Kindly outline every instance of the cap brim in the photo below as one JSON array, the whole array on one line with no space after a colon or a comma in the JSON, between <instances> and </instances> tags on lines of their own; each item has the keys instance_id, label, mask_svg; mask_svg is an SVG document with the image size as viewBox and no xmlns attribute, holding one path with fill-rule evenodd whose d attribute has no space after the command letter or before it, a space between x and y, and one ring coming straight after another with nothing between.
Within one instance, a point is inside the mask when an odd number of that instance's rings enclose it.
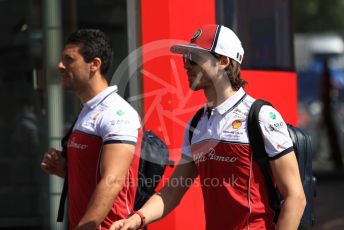
<instances>
[{"instance_id":1,"label":"cap brim","mask_svg":"<svg viewBox=\"0 0 344 230\"><path fill-rule=\"evenodd\" d=\"M170 49L171 52L174 53L179 54L183 54L188 53L194 51L204 51L209 52L208 50L197 46L193 44L176 44L178 45L173 45Z\"/></svg>"}]
</instances>

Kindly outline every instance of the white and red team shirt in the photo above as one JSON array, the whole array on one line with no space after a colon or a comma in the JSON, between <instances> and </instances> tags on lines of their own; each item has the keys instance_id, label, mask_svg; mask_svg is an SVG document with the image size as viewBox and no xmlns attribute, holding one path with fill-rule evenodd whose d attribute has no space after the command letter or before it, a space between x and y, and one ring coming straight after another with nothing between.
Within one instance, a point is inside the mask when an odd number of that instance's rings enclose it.
<instances>
[{"instance_id":1,"label":"white and red team shirt","mask_svg":"<svg viewBox=\"0 0 344 230\"><path fill-rule=\"evenodd\" d=\"M185 129L183 149L183 157L194 161L197 167L201 182L204 202L207 230L224 229L236 229L240 230L245 229L255 230L262 229L276 229L273 221L274 213L269 207L268 194L264 177L258 165L253 159L249 143L247 131L247 118L250 107L255 99L251 98L242 88L220 105L210 111L205 106L203 115L199 121L192 137L191 146L189 140L189 130ZM274 159L293 151L292 142L289 136L286 124L280 114L272 106L263 106L259 114L259 122L263 133L265 148L269 158Z\"/></svg>"},{"instance_id":2,"label":"white and red team shirt","mask_svg":"<svg viewBox=\"0 0 344 230\"><path fill-rule=\"evenodd\" d=\"M138 141L138 135L141 127L139 117L136 111L122 98L117 93L117 86L108 87L108 88L84 104L68 141L67 154L68 170L68 212L70 224L70 230L74 229L84 214L91 197L100 178L100 163L103 144L126 143L135 145ZM109 213L102 223L97 229L108 229L111 225L113 221L127 217L133 210L133 206L135 197L137 180L139 158L136 154L125 178L126 181L122 190L117 197Z\"/></svg>"}]
</instances>

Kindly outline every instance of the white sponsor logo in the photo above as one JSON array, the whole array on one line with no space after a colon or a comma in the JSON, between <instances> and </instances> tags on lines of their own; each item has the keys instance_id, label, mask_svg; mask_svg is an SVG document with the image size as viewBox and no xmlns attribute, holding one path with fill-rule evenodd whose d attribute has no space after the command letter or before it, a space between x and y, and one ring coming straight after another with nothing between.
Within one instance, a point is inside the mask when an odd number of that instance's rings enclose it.
<instances>
[{"instance_id":1,"label":"white sponsor logo","mask_svg":"<svg viewBox=\"0 0 344 230\"><path fill-rule=\"evenodd\" d=\"M83 150L87 148L88 146L88 145L76 143L75 141L75 137L74 136L68 144L69 149L70 148L74 148Z\"/></svg>"},{"instance_id":2,"label":"white sponsor logo","mask_svg":"<svg viewBox=\"0 0 344 230\"><path fill-rule=\"evenodd\" d=\"M131 122L127 120L112 120L111 119L110 124L114 126L115 125L127 125Z\"/></svg>"},{"instance_id":3,"label":"white sponsor logo","mask_svg":"<svg viewBox=\"0 0 344 230\"><path fill-rule=\"evenodd\" d=\"M275 130L280 129L284 127L284 123L282 122L277 122L279 123L275 123L271 125L270 123L269 127L270 131L277 131Z\"/></svg>"},{"instance_id":4,"label":"white sponsor logo","mask_svg":"<svg viewBox=\"0 0 344 230\"><path fill-rule=\"evenodd\" d=\"M193 158L196 164L207 161L208 160L218 161L220 162L233 163L237 161L238 159L238 157L232 156L222 156L216 153L215 149L211 148L210 148L208 153L201 152L193 154Z\"/></svg>"}]
</instances>

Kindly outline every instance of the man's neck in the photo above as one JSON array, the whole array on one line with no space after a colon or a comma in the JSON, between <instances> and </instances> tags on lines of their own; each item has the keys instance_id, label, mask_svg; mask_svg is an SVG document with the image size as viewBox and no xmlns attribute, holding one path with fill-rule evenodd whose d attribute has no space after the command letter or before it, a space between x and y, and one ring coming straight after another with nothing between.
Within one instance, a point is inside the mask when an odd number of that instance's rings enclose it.
<instances>
[{"instance_id":1,"label":"man's neck","mask_svg":"<svg viewBox=\"0 0 344 230\"><path fill-rule=\"evenodd\" d=\"M210 89L205 89L204 92L207 99L207 102L208 106L213 108L216 107L221 104L236 93L230 85L229 86L225 84L221 85L221 84L216 87L217 88L213 87Z\"/></svg>"},{"instance_id":2,"label":"man's neck","mask_svg":"<svg viewBox=\"0 0 344 230\"><path fill-rule=\"evenodd\" d=\"M85 89L81 93L77 93L77 95L79 98L81 103L83 104L90 100L97 95L103 91L107 88L108 88L108 84L106 80L107 79L101 78L101 81L100 79L91 81Z\"/></svg>"}]
</instances>

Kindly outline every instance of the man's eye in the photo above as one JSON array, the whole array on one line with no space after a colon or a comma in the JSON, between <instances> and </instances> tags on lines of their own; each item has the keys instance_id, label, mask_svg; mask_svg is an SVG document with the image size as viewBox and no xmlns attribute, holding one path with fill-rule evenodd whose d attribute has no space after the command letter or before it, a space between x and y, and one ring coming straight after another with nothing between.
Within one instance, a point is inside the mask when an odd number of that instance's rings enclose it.
<instances>
[{"instance_id":1,"label":"man's eye","mask_svg":"<svg viewBox=\"0 0 344 230\"><path fill-rule=\"evenodd\" d=\"M71 63L73 60L74 59L69 56L66 56L63 58L64 62L69 63Z\"/></svg>"}]
</instances>

